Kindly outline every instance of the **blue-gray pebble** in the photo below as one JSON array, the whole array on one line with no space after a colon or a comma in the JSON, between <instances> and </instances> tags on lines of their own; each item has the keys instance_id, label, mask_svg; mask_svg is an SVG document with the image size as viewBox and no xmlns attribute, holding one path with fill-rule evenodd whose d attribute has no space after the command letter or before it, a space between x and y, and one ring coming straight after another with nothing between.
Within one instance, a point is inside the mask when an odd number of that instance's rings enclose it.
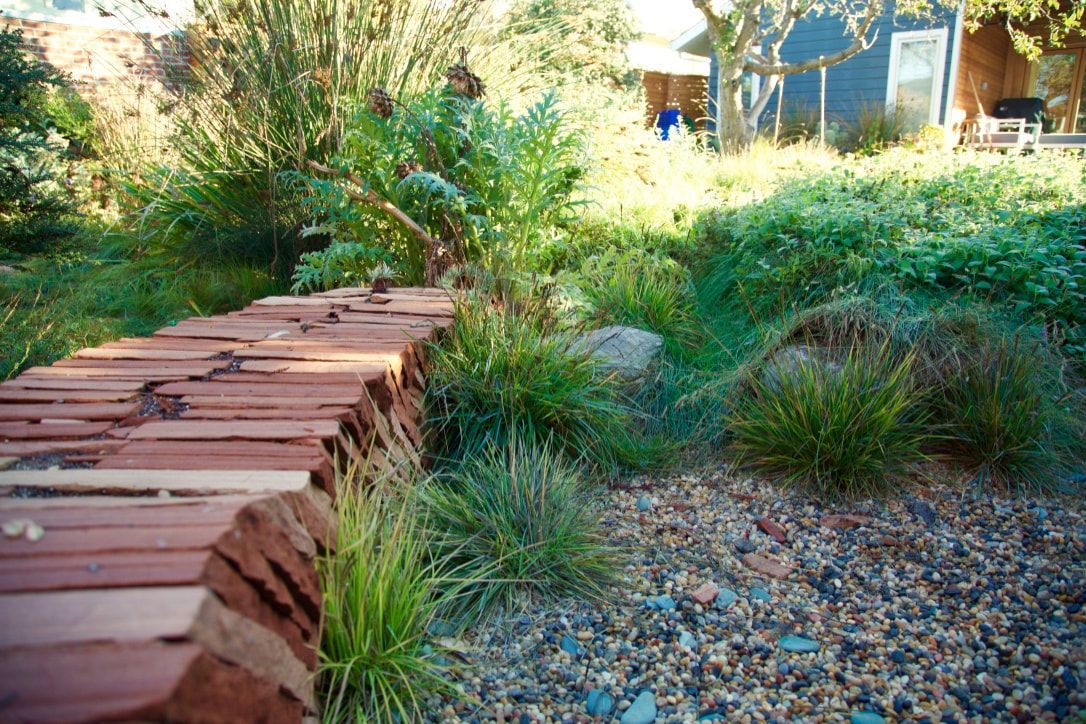
<instances>
[{"instance_id":1,"label":"blue-gray pebble","mask_svg":"<svg viewBox=\"0 0 1086 724\"><path fill-rule=\"evenodd\" d=\"M657 710L654 694L650 691L643 691L634 701L630 707L624 712L620 719L620 724L651 724L656 718Z\"/></svg>"}]
</instances>

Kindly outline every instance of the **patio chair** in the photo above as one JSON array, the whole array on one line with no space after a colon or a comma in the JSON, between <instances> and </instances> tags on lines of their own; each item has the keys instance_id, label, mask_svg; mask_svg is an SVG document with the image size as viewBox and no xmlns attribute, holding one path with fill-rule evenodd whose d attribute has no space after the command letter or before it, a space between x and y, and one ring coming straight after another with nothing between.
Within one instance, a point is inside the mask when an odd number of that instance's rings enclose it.
<instances>
[{"instance_id":1,"label":"patio chair","mask_svg":"<svg viewBox=\"0 0 1086 724\"><path fill-rule=\"evenodd\" d=\"M1043 99L1039 98L1008 98L999 100L990 116L982 112L973 120L970 135L970 144L992 148L1020 148L1036 145L1042 132L1045 120Z\"/></svg>"}]
</instances>

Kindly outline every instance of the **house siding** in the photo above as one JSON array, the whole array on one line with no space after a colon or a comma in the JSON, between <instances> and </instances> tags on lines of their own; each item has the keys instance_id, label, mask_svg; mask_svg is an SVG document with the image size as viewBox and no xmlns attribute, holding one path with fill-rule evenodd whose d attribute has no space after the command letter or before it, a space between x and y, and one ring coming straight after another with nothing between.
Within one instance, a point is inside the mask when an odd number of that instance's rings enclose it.
<instances>
[{"instance_id":1,"label":"house siding","mask_svg":"<svg viewBox=\"0 0 1086 724\"><path fill-rule=\"evenodd\" d=\"M873 46L842 62L826 69L826 121L848 125L855 121L862 106L872 104L881 106L885 104L893 32L945 28L948 32L939 114L940 121L944 118L948 88L952 74L951 61L954 31L954 13L946 13L934 20L919 21L895 15L892 9L875 20L874 28L878 34ZM797 24L782 48L782 59L793 62L834 53L848 46L851 40L844 35L844 25L836 16L810 17ZM782 115L787 116L791 109L806 108L817 114L820 94L820 74L818 70L785 77ZM776 91L767 105L760 122L772 117L778 101ZM715 95L717 66L714 58L711 64L710 93Z\"/></svg>"}]
</instances>

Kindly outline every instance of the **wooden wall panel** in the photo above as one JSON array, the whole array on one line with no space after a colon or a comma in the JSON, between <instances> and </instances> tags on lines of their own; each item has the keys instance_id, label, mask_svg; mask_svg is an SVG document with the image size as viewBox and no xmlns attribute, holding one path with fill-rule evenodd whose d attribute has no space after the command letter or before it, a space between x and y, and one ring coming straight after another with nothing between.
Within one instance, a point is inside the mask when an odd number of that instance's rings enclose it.
<instances>
[{"instance_id":1,"label":"wooden wall panel","mask_svg":"<svg viewBox=\"0 0 1086 724\"><path fill-rule=\"evenodd\" d=\"M647 111L650 123L654 123L658 113L667 108L679 108L683 115L694 120L699 128L704 127L704 121L707 115L708 80L705 76L689 75L671 75L657 72L647 71L643 73L642 82L645 90Z\"/></svg>"}]
</instances>

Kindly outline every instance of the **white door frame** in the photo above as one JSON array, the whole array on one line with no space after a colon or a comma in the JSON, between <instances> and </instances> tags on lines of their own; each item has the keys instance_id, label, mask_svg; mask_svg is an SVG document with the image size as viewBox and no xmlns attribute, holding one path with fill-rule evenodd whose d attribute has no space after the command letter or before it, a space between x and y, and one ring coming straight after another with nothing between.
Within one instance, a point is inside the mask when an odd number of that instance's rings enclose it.
<instances>
[{"instance_id":1,"label":"white door frame","mask_svg":"<svg viewBox=\"0 0 1086 724\"><path fill-rule=\"evenodd\" d=\"M948 29L944 27L934 29L893 32L891 38L891 46L886 95L886 109L892 111L896 101L901 50L903 43L910 41L936 39L936 58L934 67L933 90L928 116L928 123L939 124L939 110L942 100L946 61L946 49L948 37Z\"/></svg>"}]
</instances>

